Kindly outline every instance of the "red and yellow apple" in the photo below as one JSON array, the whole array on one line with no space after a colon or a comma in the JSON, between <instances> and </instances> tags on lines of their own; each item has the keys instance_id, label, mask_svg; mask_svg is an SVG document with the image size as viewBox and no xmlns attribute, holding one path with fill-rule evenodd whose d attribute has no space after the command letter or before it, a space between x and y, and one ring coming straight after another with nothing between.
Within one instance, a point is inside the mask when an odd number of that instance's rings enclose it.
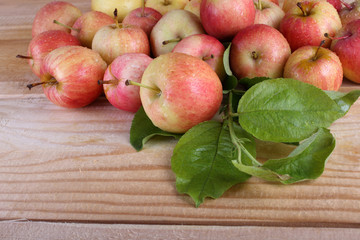
<instances>
[{"instance_id":1,"label":"red and yellow apple","mask_svg":"<svg viewBox=\"0 0 360 240\"><path fill-rule=\"evenodd\" d=\"M94 11L99 11L105 13L110 16L113 17L113 13L116 7L117 10L118 8L118 12L117 19L118 21L122 22L126 15L133 10L142 6L142 1L144 0L91 0L91 9Z\"/></svg>"},{"instance_id":2,"label":"red and yellow apple","mask_svg":"<svg viewBox=\"0 0 360 240\"><path fill-rule=\"evenodd\" d=\"M254 0L255 8L256 11L255 16L254 24L264 24L278 29L281 21L285 14L283 10L276 4L272 2L269 0Z\"/></svg>"}]
</instances>

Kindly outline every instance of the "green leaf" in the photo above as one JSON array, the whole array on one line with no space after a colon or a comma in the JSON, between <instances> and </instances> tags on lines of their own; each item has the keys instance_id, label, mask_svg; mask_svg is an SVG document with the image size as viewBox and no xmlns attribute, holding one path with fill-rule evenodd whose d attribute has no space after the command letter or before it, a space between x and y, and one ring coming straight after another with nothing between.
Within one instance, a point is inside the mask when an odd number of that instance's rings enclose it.
<instances>
[{"instance_id":1,"label":"green leaf","mask_svg":"<svg viewBox=\"0 0 360 240\"><path fill-rule=\"evenodd\" d=\"M182 136L179 134L177 134L166 132L160 129L153 125L153 124L146 114L142 106L137 112L134 117L132 123L130 131L130 142L133 147L138 151L140 151L143 147L143 146L148 140L157 135L174 137L174 138L178 139Z\"/></svg>"},{"instance_id":2,"label":"green leaf","mask_svg":"<svg viewBox=\"0 0 360 240\"><path fill-rule=\"evenodd\" d=\"M226 49L223 56L223 62L226 74L229 76L232 76L233 75L231 70L230 67L230 63L229 54L230 56L231 42Z\"/></svg>"},{"instance_id":3,"label":"green leaf","mask_svg":"<svg viewBox=\"0 0 360 240\"><path fill-rule=\"evenodd\" d=\"M223 85L223 93L226 94L230 92L231 90L235 89L238 84L238 81L236 77L232 75L231 76L227 76L223 81L222 83Z\"/></svg>"},{"instance_id":4,"label":"green leaf","mask_svg":"<svg viewBox=\"0 0 360 240\"><path fill-rule=\"evenodd\" d=\"M235 184L246 181L250 176L237 170L233 165L231 161L237 158L237 153L231 140L227 124L213 121L209 121L197 125L184 134L179 141L174 150L171 162L172 169L176 176L176 187L179 192L188 194L194 200L197 208L203 202L206 197L217 198L221 196L225 191ZM238 126L235 130L236 134L239 138L245 138L251 140L245 141L244 145L251 154L255 156L255 143L251 136ZM251 164L251 160L242 153L244 163Z\"/></svg>"},{"instance_id":5,"label":"green leaf","mask_svg":"<svg viewBox=\"0 0 360 240\"><path fill-rule=\"evenodd\" d=\"M244 85L246 88L250 88L255 85L266 80L268 80L272 78L264 77L257 77L253 78L243 78L237 81L242 85Z\"/></svg>"},{"instance_id":6,"label":"green leaf","mask_svg":"<svg viewBox=\"0 0 360 240\"><path fill-rule=\"evenodd\" d=\"M238 105L239 123L245 130L257 138L264 141L283 142L298 142L312 135L318 128L323 127L327 128L337 119L343 115L338 105L320 89L308 84L292 79L272 79L257 84L248 90L240 100Z\"/></svg>"},{"instance_id":7,"label":"green leaf","mask_svg":"<svg viewBox=\"0 0 360 240\"><path fill-rule=\"evenodd\" d=\"M344 115L345 115L353 104L360 96L360 90L354 90L347 93L345 93L334 91L324 91L331 99L335 101L338 106L340 107L344 117Z\"/></svg>"},{"instance_id":8,"label":"green leaf","mask_svg":"<svg viewBox=\"0 0 360 240\"><path fill-rule=\"evenodd\" d=\"M291 152L289 156L285 158L281 159L273 159L266 161L263 165L263 167L268 169L274 171L280 175L289 175L290 177L288 180L280 181L285 184L288 184L309 179L316 179L323 173L326 161L332 152L335 147L335 139L328 129L320 128L317 132L307 139L303 141L300 145Z\"/></svg>"}]
</instances>

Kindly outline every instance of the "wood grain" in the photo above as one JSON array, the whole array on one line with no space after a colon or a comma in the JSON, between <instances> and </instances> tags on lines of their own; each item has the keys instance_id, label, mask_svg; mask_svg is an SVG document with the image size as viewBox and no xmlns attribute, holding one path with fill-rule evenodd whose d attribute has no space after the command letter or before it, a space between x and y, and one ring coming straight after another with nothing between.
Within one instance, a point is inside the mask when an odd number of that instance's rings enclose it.
<instances>
[{"instance_id":1,"label":"wood grain","mask_svg":"<svg viewBox=\"0 0 360 240\"><path fill-rule=\"evenodd\" d=\"M29 90L24 87L37 79L31 72L27 63L15 58L16 54L25 52L31 37L31 24L35 11L47 1L33 1L22 3L18 1L5 1L0 4L0 102L0 220L19 219L76 222L192 225L268 226L287 227L287 233L300 232L301 227L360 227L360 123L360 101L357 101L346 116L334 123L331 129L337 140L336 149L328 161L324 174L318 179L288 186L272 184L253 178L245 183L234 186L218 200L208 200L197 210L188 196L178 194L175 188L175 177L171 170L170 160L176 141L171 139L158 138L148 143L143 151L137 152L129 145L129 130L133 115L113 108L103 96L88 107L77 109L66 109L58 107L49 102L40 89ZM278 146L260 145L261 157L265 158L277 153ZM340 91L360 89L359 85L345 81ZM19 228L24 229L28 227L36 229L36 224L17 223L12 229ZM73 3L84 10L89 9L89 2L77 0ZM1 223L0 228L8 229L8 223ZM0 231L0 236L9 236L8 232ZM168 231L166 226L158 225L164 229L164 235ZM347 232L335 229L328 232ZM62 226L57 225L56 229L61 232ZM269 233L273 228L269 227L265 232ZM351 232L359 236L357 229ZM52 225L40 225L45 228ZM313 233L318 230L307 230ZM277 228L279 234L282 228Z\"/></svg>"}]
</instances>

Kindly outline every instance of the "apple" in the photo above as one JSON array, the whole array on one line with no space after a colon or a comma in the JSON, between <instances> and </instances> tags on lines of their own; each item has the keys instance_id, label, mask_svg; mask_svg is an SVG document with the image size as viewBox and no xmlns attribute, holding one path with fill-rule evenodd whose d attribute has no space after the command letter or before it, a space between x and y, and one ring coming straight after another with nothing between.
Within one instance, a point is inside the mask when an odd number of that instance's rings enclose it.
<instances>
[{"instance_id":1,"label":"apple","mask_svg":"<svg viewBox=\"0 0 360 240\"><path fill-rule=\"evenodd\" d=\"M150 53L150 47L148 38L145 32L140 28L136 26L122 24L118 24L118 22L114 24L103 27L97 31L93 39L92 45L92 49L100 54L103 59L109 64L117 57L123 54L128 53L143 53L149 55ZM115 13L116 16L116 10Z\"/></svg>"},{"instance_id":2,"label":"apple","mask_svg":"<svg viewBox=\"0 0 360 240\"><path fill-rule=\"evenodd\" d=\"M82 45L91 48L93 39L95 34L98 30L104 26L106 26L114 23L114 19L106 14L98 11L91 11L84 14L76 20L73 26L72 27L71 34L77 37L80 41Z\"/></svg>"},{"instance_id":3,"label":"apple","mask_svg":"<svg viewBox=\"0 0 360 240\"><path fill-rule=\"evenodd\" d=\"M341 29L336 33L335 37L332 38L331 50L335 52L341 61L345 77L350 80L356 83L360 83L360 54L359 56L360 50L360 18L347 24Z\"/></svg>"},{"instance_id":4,"label":"apple","mask_svg":"<svg viewBox=\"0 0 360 240\"><path fill-rule=\"evenodd\" d=\"M285 0L283 4L283 10L285 13L289 11L292 8L296 6L298 2L302 2L309 1L313 2L326 1L333 5L335 9L339 12L341 10L342 6L342 0Z\"/></svg>"},{"instance_id":5,"label":"apple","mask_svg":"<svg viewBox=\"0 0 360 240\"><path fill-rule=\"evenodd\" d=\"M156 10L162 14L163 15L172 10L179 9L184 9L185 5L187 4L188 0L147 0L145 4L146 7L152 8Z\"/></svg>"},{"instance_id":6,"label":"apple","mask_svg":"<svg viewBox=\"0 0 360 240\"><path fill-rule=\"evenodd\" d=\"M176 44L184 38L191 35L204 33L204 30L202 26L199 18L194 14L188 11L184 10L172 10L163 16L157 23L154 27L151 33L150 38L151 49L154 56L156 57L162 54L168 53L172 51Z\"/></svg>"},{"instance_id":7,"label":"apple","mask_svg":"<svg viewBox=\"0 0 360 240\"><path fill-rule=\"evenodd\" d=\"M191 12L198 16L200 19L200 9L201 1L203 0L189 0L187 4L185 5L184 10L190 11Z\"/></svg>"},{"instance_id":8,"label":"apple","mask_svg":"<svg viewBox=\"0 0 360 240\"><path fill-rule=\"evenodd\" d=\"M327 0L328 3L332 4L337 11L340 12L342 8L342 0Z\"/></svg>"},{"instance_id":9,"label":"apple","mask_svg":"<svg viewBox=\"0 0 360 240\"><path fill-rule=\"evenodd\" d=\"M284 69L284 77L296 79L303 82L311 84L323 90L337 91L340 87L342 83L343 79L343 71L341 63L339 57L335 53L330 50L326 48L313 46L305 46L298 49L292 53L287 62Z\"/></svg>"},{"instance_id":10,"label":"apple","mask_svg":"<svg viewBox=\"0 0 360 240\"><path fill-rule=\"evenodd\" d=\"M136 112L141 106L141 103L139 91L139 86L128 86L125 84L126 80L131 80L131 81L140 83L143 73L148 65L154 60L147 55L140 53L128 53L120 56L115 59L108 67L106 71L104 76L104 80L99 82L103 84L104 94L105 92L106 97L112 105L119 109L132 112Z\"/></svg>"},{"instance_id":11,"label":"apple","mask_svg":"<svg viewBox=\"0 0 360 240\"><path fill-rule=\"evenodd\" d=\"M152 30L155 25L160 19L163 16L158 11L152 8L145 7L141 7L133 10L125 17L122 23L126 25L132 25L137 26L144 30L148 37L150 37L151 30Z\"/></svg>"},{"instance_id":12,"label":"apple","mask_svg":"<svg viewBox=\"0 0 360 240\"><path fill-rule=\"evenodd\" d=\"M204 34L196 34L187 37L181 40L174 48L171 52L178 52L188 54L197 57L201 59L210 65L213 70L218 74L220 80L224 79L226 75L224 70L223 57L225 48L221 42L215 38L211 36Z\"/></svg>"},{"instance_id":13,"label":"apple","mask_svg":"<svg viewBox=\"0 0 360 240\"><path fill-rule=\"evenodd\" d=\"M41 82L27 85L30 90L33 86L42 85L45 94L50 101L59 106L69 108L77 108L85 106L93 102L102 92L102 87L98 84L98 80L102 78L106 69L107 65L102 59L99 54L85 47L79 46L65 46L56 49L49 53L44 59L41 68Z\"/></svg>"},{"instance_id":14,"label":"apple","mask_svg":"<svg viewBox=\"0 0 360 240\"><path fill-rule=\"evenodd\" d=\"M267 25L261 24L255 24L239 31L239 32L233 39L230 51L230 66L233 73L238 79L244 78L263 77L277 78L282 77L285 64L291 53L290 47L287 41L279 31Z\"/></svg>"},{"instance_id":15,"label":"apple","mask_svg":"<svg viewBox=\"0 0 360 240\"><path fill-rule=\"evenodd\" d=\"M32 37L34 37L40 33L50 30L62 30L70 33L70 29L66 28L66 27L55 24L52 22L56 19L66 25L71 26L75 23L76 19L80 17L82 13L78 8L71 4L67 2L59 1L54 1L49 3L44 6L37 12L32 25Z\"/></svg>"},{"instance_id":16,"label":"apple","mask_svg":"<svg viewBox=\"0 0 360 240\"><path fill-rule=\"evenodd\" d=\"M324 1L318 2L310 2L306 1L304 2L299 2L296 7L289 10L285 15L280 24L280 31L285 37L289 43L292 50L293 51L300 47L309 45L316 46L324 39L324 34L328 33L331 35L335 34L341 27L341 21L339 15L334 7L329 3ZM329 47L331 41L327 38L323 47Z\"/></svg>"},{"instance_id":17,"label":"apple","mask_svg":"<svg viewBox=\"0 0 360 240\"><path fill-rule=\"evenodd\" d=\"M28 59L29 64L34 74L40 77L40 68L45 57L45 56L53 50L60 47L72 45L79 46L81 45L78 39L70 34L61 30L52 30L43 32L35 36L31 41L28 47L27 54L29 56L17 55L18 58Z\"/></svg>"},{"instance_id":18,"label":"apple","mask_svg":"<svg viewBox=\"0 0 360 240\"><path fill-rule=\"evenodd\" d=\"M117 8L118 10L117 21L122 22L126 15L133 10L142 6L142 0L91 0L91 9L94 11L99 11L107 14L108 15L112 17L113 15L114 9Z\"/></svg>"},{"instance_id":19,"label":"apple","mask_svg":"<svg viewBox=\"0 0 360 240\"><path fill-rule=\"evenodd\" d=\"M254 24L255 14L255 9L254 5L253 0L229 0L225 2L216 0L202 0L200 8L200 13L201 21L205 30L209 35L213 36L222 41L229 41L242 29L250 25Z\"/></svg>"},{"instance_id":20,"label":"apple","mask_svg":"<svg viewBox=\"0 0 360 240\"><path fill-rule=\"evenodd\" d=\"M256 11L255 16L254 24L264 24L278 29L281 21L285 14L283 10L276 4L268 0L254 0L255 8Z\"/></svg>"},{"instance_id":21,"label":"apple","mask_svg":"<svg viewBox=\"0 0 360 240\"><path fill-rule=\"evenodd\" d=\"M360 19L360 0L357 0L350 4L344 2L345 7L339 12L342 23L342 25L345 25L350 22L355 20Z\"/></svg>"},{"instance_id":22,"label":"apple","mask_svg":"<svg viewBox=\"0 0 360 240\"><path fill-rule=\"evenodd\" d=\"M208 64L196 57L181 53L168 53L158 57L152 61L146 69L141 80L141 84L150 88L140 87L140 96L143 107L147 115L154 125L165 131L176 133L183 133L199 123L209 120L216 114L220 106L223 97L221 82L217 75Z\"/></svg>"}]
</instances>

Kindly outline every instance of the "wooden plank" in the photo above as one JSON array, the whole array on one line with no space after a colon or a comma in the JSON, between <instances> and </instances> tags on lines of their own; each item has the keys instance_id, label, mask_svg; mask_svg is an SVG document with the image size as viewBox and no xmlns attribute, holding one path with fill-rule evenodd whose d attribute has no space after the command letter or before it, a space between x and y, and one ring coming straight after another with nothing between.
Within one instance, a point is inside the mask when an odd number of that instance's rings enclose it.
<instances>
[{"instance_id":1,"label":"wooden plank","mask_svg":"<svg viewBox=\"0 0 360 240\"><path fill-rule=\"evenodd\" d=\"M214 239L221 239L226 240L230 239L245 240L272 239L312 240L314 239L321 240L336 240L340 239L353 240L358 240L360 237L360 229L350 228L328 228L324 229L297 227L299 228L287 227L281 227L277 228L271 227L234 227L212 226L180 226L158 225L146 225L90 224L53 223L37 222L4 222L0 224L0 238L3 240L36 240L40 239L65 240L94 239L119 239L136 240L181 239L194 240L205 239L209 240Z\"/></svg>"}]
</instances>

